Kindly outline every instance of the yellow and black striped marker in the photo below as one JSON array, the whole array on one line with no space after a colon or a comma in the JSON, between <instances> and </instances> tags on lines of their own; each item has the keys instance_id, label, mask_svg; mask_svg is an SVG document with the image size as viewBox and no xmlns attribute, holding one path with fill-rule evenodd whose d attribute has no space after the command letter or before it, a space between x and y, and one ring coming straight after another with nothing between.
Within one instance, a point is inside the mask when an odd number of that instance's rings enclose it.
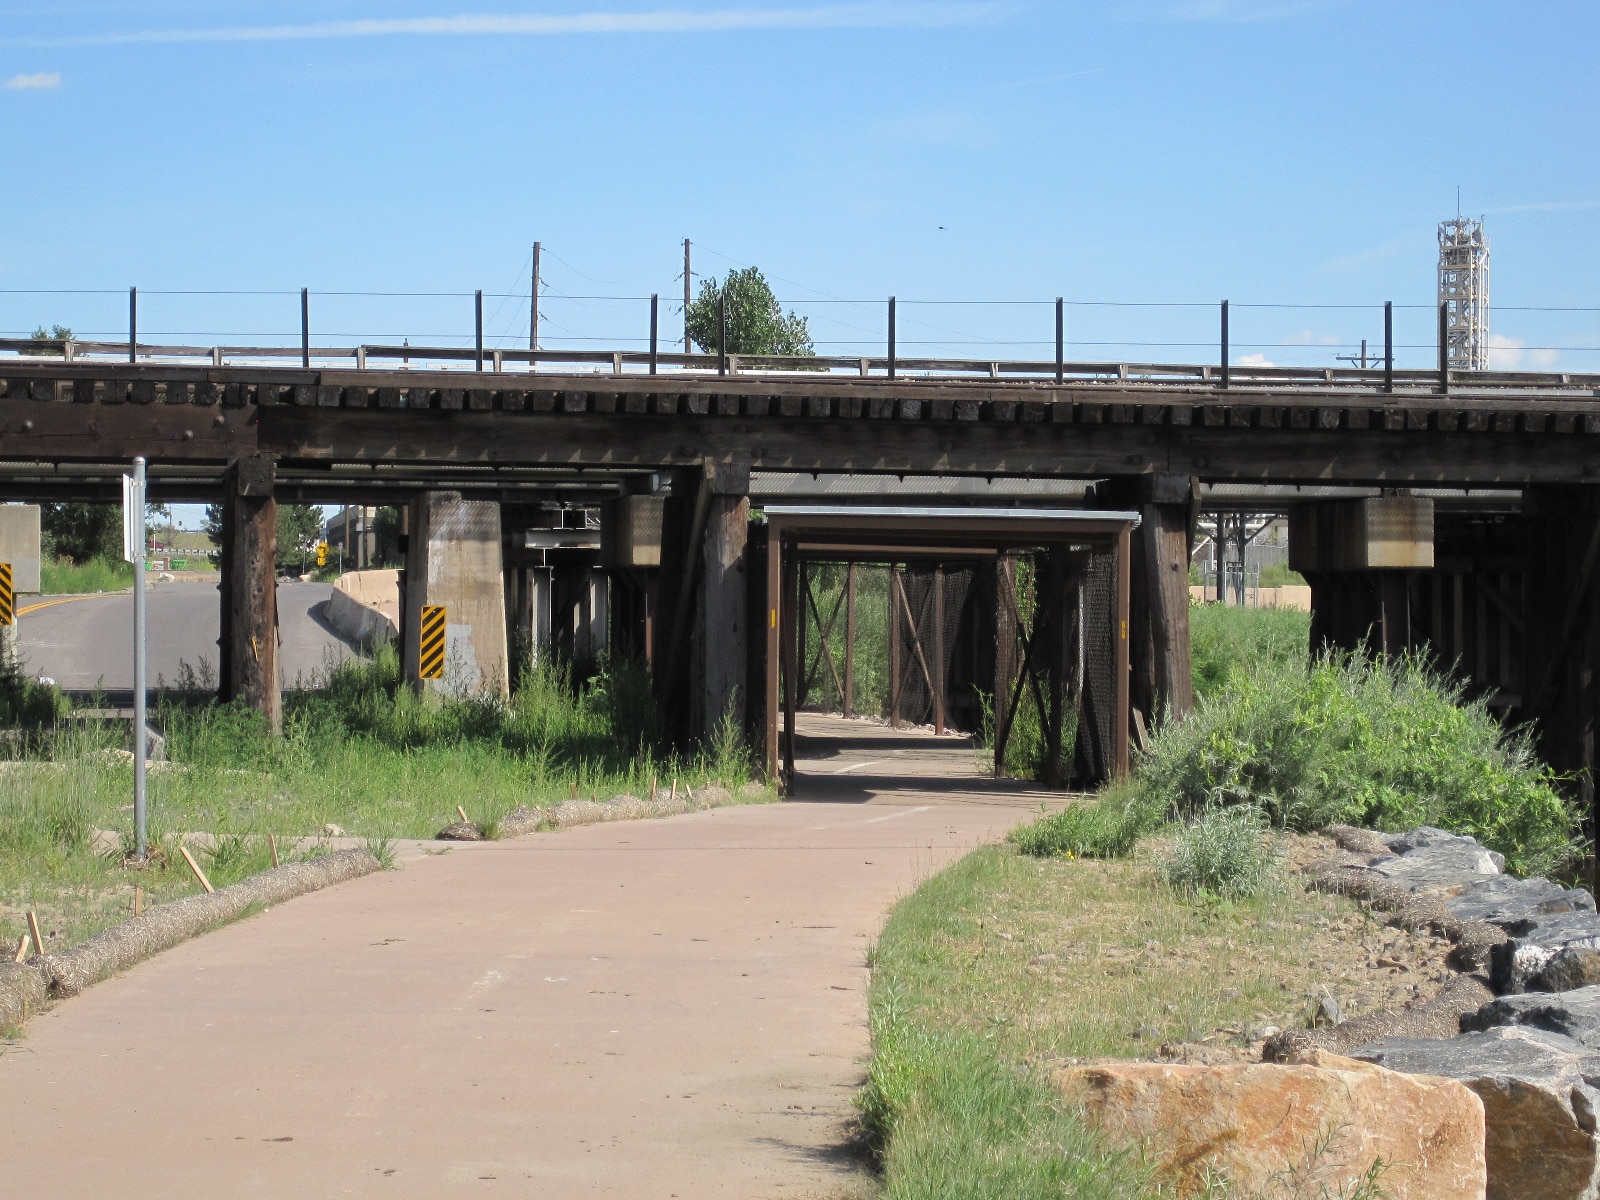
<instances>
[{"instance_id":1,"label":"yellow and black striped marker","mask_svg":"<svg viewBox=\"0 0 1600 1200\"><path fill-rule=\"evenodd\" d=\"M419 677L423 679L440 679L444 678L446 634L446 605L423 605L421 611L421 631L419 643Z\"/></svg>"},{"instance_id":2,"label":"yellow and black striped marker","mask_svg":"<svg viewBox=\"0 0 1600 1200\"><path fill-rule=\"evenodd\" d=\"M10 626L15 624L15 604L12 563L0 561L0 626Z\"/></svg>"}]
</instances>

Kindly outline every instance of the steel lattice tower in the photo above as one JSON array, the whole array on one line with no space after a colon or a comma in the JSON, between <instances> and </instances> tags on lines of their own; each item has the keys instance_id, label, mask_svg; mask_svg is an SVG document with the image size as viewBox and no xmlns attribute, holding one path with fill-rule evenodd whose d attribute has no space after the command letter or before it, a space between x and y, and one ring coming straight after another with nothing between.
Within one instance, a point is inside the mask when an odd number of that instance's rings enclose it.
<instances>
[{"instance_id":1,"label":"steel lattice tower","mask_svg":"<svg viewBox=\"0 0 1600 1200\"><path fill-rule=\"evenodd\" d=\"M1458 217L1439 224L1438 301L1444 308L1444 332L1447 350L1447 363L1450 369L1483 370L1488 368L1489 288L1489 247L1482 220Z\"/></svg>"}]
</instances>

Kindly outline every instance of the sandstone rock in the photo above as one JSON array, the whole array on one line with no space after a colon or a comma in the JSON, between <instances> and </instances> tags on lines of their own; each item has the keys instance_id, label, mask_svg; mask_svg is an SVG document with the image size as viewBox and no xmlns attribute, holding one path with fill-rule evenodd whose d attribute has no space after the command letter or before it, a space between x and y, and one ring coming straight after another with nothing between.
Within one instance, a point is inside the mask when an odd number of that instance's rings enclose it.
<instances>
[{"instance_id":1,"label":"sandstone rock","mask_svg":"<svg viewBox=\"0 0 1600 1200\"><path fill-rule=\"evenodd\" d=\"M1380 1182L1394 1200L1468 1200L1485 1195L1483 1104L1456 1081L1396 1074L1315 1050L1297 1065L1241 1064L1207 1067L1134 1062L1068 1069L1057 1073L1058 1086L1069 1102L1082 1106L1089 1120L1115 1145L1145 1149L1180 1196L1199 1191L1206 1171L1225 1176L1237 1192L1252 1195L1279 1186L1289 1170L1306 1176L1307 1194L1339 1195L1360 1179L1378 1157L1394 1165ZM1311 1148L1331 1135L1331 1143L1319 1157Z\"/></svg>"},{"instance_id":2,"label":"sandstone rock","mask_svg":"<svg viewBox=\"0 0 1600 1200\"><path fill-rule=\"evenodd\" d=\"M1478 1011L1461 1017L1462 1031L1484 1031L1503 1026L1521 1026L1541 1029L1571 1038L1592 1051L1600 1052L1600 987L1591 986L1559 993L1533 992L1501 997L1483 1005Z\"/></svg>"},{"instance_id":3,"label":"sandstone rock","mask_svg":"<svg viewBox=\"0 0 1600 1200\"><path fill-rule=\"evenodd\" d=\"M1488 1200L1592 1200L1600 1186L1600 1151L1596 1144L1596 1107L1600 1095L1590 1081L1600 1080L1600 1061L1573 1039L1532 1028L1500 1027L1447 1040L1387 1039L1352 1052L1353 1057L1397 1070L1458 1079L1476 1093L1484 1104Z\"/></svg>"},{"instance_id":4,"label":"sandstone rock","mask_svg":"<svg viewBox=\"0 0 1600 1200\"><path fill-rule=\"evenodd\" d=\"M435 840L462 841L478 841L485 840L484 830L477 824L469 822L455 822L440 830L435 836Z\"/></svg>"},{"instance_id":5,"label":"sandstone rock","mask_svg":"<svg viewBox=\"0 0 1600 1200\"><path fill-rule=\"evenodd\" d=\"M1513 928L1523 922L1539 916L1569 912L1595 912L1594 898L1584 889L1566 889L1541 877L1522 880L1502 875L1473 884L1444 902L1451 915L1462 921L1482 921Z\"/></svg>"},{"instance_id":6,"label":"sandstone rock","mask_svg":"<svg viewBox=\"0 0 1600 1200\"><path fill-rule=\"evenodd\" d=\"M1569 947L1558 952L1529 983L1530 991L1549 992L1562 992L1600 984L1600 950L1584 947Z\"/></svg>"},{"instance_id":7,"label":"sandstone rock","mask_svg":"<svg viewBox=\"0 0 1600 1200\"><path fill-rule=\"evenodd\" d=\"M1490 953L1490 984L1500 993L1525 992L1562 949L1600 949L1600 916L1592 912L1570 912L1530 918L1520 923L1514 934L1505 942L1493 947Z\"/></svg>"}]
</instances>

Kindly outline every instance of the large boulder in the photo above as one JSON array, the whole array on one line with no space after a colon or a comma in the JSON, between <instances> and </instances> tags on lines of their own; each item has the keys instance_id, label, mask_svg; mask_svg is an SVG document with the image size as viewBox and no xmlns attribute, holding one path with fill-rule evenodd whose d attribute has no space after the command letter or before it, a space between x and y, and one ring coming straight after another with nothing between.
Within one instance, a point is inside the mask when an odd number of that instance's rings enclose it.
<instances>
[{"instance_id":1,"label":"large boulder","mask_svg":"<svg viewBox=\"0 0 1600 1200\"><path fill-rule=\"evenodd\" d=\"M1500 875L1473 884L1443 902L1451 915L1462 921L1482 921L1502 926L1515 933L1523 923L1541 916L1572 912L1595 912L1595 902L1589 892L1581 888L1567 889L1542 877L1523 879Z\"/></svg>"},{"instance_id":2,"label":"large boulder","mask_svg":"<svg viewBox=\"0 0 1600 1200\"><path fill-rule=\"evenodd\" d=\"M1504 864L1503 856L1480 845L1473 838L1444 835L1412 846L1394 857L1374 860L1366 869L1413 892L1427 891L1454 894L1482 881L1483 877L1500 875ZM1432 832L1425 827L1406 837ZM1404 846L1411 844L1400 839L1393 845Z\"/></svg>"},{"instance_id":3,"label":"large boulder","mask_svg":"<svg viewBox=\"0 0 1600 1200\"><path fill-rule=\"evenodd\" d=\"M1534 992L1500 997L1485 1004L1474 1013L1461 1016L1462 1031L1484 1031L1503 1026L1521 1026L1541 1029L1571 1038L1593 1052L1600 1053L1600 986L1590 986L1558 993Z\"/></svg>"},{"instance_id":4,"label":"large boulder","mask_svg":"<svg viewBox=\"0 0 1600 1200\"><path fill-rule=\"evenodd\" d=\"M1352 1057L1399 1071L1457 1079L1478 1095L1484 1105L1488 1200L1591 1200L1600 1194L1600 1149L1596 1143L1596 1110L1600 1095L1592 1084L1600 1078L1600 1060L1574 1039L1537 1028L1499 1027L1446 1040L1389 1038L1352 1052Z\"/></svg>"},{"instance_id":5,"label":"large boulder","mask_svg":"<svg viewBox=\"0 0 1600 1200\"><path fill-rule=\"evenodd\" d=\"M1220 1174L1236 1192L1253 1195L1279 1186L1293 1172L1307 1195L1343 1195L1359 1184L1380 1157L1389 1166L1380 1185L1396 1200L1465 1200L1486 1195L1483 1106L1467 1088L1452 1080L1403 1075L1313 1050L1295 1065L1239 1064L1212 1067L1132 1062L1073 1068L1057 1073L1060 1090L1112 1143L1147 1153L1179 1196L1194 1195Z\"/></svg>"},{"instance_id":6,"label":"large boulder","mask_svg":"<svg viewBox=\"0 0 1600 1200\"><path fill-rule=\"evenodd\" d=\"M1520 922L1508 940L1492 948L1490 954L1490 981L1496 992L1504 994L1527 991L1562 950L1600 949L1600 916L1593 912L1568 912L1530 917Z\"/></svg>"}]
</instances>

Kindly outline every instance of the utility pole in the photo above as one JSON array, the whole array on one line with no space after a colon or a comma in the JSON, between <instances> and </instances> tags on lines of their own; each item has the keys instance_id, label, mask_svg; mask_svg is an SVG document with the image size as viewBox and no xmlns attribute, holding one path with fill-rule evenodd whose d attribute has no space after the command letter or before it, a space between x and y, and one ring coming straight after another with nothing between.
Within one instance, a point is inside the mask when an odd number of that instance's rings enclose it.
<instances>
[{"instance_id":1,"label":"utility pole","mask_svg":"<svg viewBox=\"0 0 1600 1200\"><path fill-rule=\"evenodd\" d=\"M538 351L539 299L541 243L537 241L533 244L530 301L530 351ZM530 359L530 369L534 366Z\"/></svg>"},{"instance_id":2,"label":"utility pole","mask_svg":"<svg viewBox=\"0 0 1600 1200\"><path fill-rule=\"evenodd\" d=\"M1335 355L1336 361L1352 363L1362 369L1373 368L1382 365L1384 360L1375 353L1369 355L1367 339L1363 338L1360 344L1360 355Z\"/></svg>"},{"instance_id":3,"label":"utility pole","mask_svg":"<svg viewBox=\"0 0 1600 1200\"><path fill-rule=\"evenodd\" d=\"M684 289L684 354L691 353L691 340L689 330L689 308L692 300L691 289L691 241L686 238L683 243L684 255L683 277Z\"/></svg>"}]
</instances>

